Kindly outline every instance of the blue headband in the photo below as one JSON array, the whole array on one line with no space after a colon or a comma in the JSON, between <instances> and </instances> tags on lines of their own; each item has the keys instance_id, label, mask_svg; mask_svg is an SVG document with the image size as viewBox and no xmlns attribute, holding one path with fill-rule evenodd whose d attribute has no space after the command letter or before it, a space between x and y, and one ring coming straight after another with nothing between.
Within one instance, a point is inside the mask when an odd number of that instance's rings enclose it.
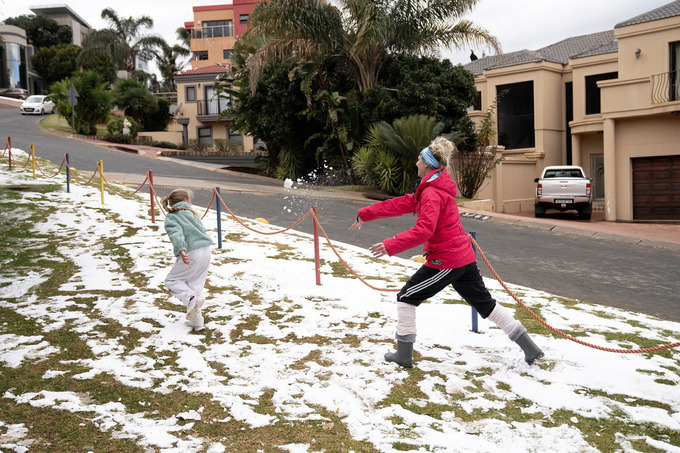
<instances>
[{"instance_id":1,"label":"blue headband","mask_svg":"<svg viewBox=\"0 0 680 453\"><path fill-rule=\"evenodd\" d=\"M441 167L441 165L437 159L434 156L428 146L420 152L420 157L426 165L434 169L437 169Z\"/></svg>"}]
</instances>

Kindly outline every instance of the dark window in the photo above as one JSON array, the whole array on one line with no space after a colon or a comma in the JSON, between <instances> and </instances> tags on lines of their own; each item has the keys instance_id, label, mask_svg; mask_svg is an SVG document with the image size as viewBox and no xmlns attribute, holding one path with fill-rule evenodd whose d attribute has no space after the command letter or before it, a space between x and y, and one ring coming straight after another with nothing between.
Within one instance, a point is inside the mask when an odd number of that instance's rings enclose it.
<instances>
[{"instance_id":1,"label":"dark window","mask_svg":"<svg viewBox=\"0 0 680 453\"><path fill-rule=\"evenodd\" d=\"M669 97L669 101L675 101L680 100L680 42L674 42L669 44L670 58L669 66L670 70L669 77L669 84L670 90Z\"/></svg>"},{"instance_id":2,"label":"dark window","mask_svg":"<svg viewBox=\"0 0 680 453\"><path fill-rule=\"evenodd\" d=\"M481 91L476 91L476 93L473 102L473 109L477 111L481 111L482 109L482 95Z\"/></svg>"},{"instance_id":3,"label":"dark window","mask_svg":"<svg viewBox=\"0 0 680 453\"><path fill-rule=\"evenodd\" d=\"M498 143L508 149L531 148L535 146L534 111L534 104L533 81L497 86Z\"/></svg>"},{"instance_id":4,"label":"dark window","mask_svg":"<svg viewBox=\"0 0 680 453\"><path fill-rule=\"evenodd\" d=\"M198 61L203 60L208 60L208 51L196 51L198 52L193 52L194 60Z\"/></svg>"},{"instance_id":5,"label":"dark window","mask_svg":"<svg viewBox=\"0 0 680 453\"><path fill-rule=\"evenodd\" d=\"M198 127L197 132L198 142L206 146L213 146L212 133L212 127Z\"/></svg>"},{"instance_id":6,"label":"dark window","mask_svg":"<svg viewBox=\"0 0 680 453\"><path fill-rule=\"evenodd\" d=\"M196 87L194 86L188 86L186 87L185 88L185 101L188 102L196 102L197 98L197 94Z\"/></svg>"},{"instance_id":7,"label":"dark window","mask_svg":"<svg viewBox=\"0 0 680 453\"><path fill-rule=\"evenodd\" d=\"M597 81L615 79L619 76L617 72L611 72L613 73L608 73L589 76L586 76L585 80L586 90L586 114L597 114L601 113L601 95L600 90L597 86Z\"/></svg>"},{"instance_id":8,"label":"dark window","mask_svg":"<svg viewBox=\"0 0 680 453\"><path fill-rule=\"evenodd\" d=\"M243 145L243 137L241 133L237 130L233 130L227 127L226 131L227 133L227 139L237 142L242 145Z\"/></svg>"},{"instance_id":9,"label":"dark window","mask_svg":"<svg viewBox=\"0 0 680 453\"><path fill-rule=\"evenodd\" d=\"M224 49L223 52L223 59L228 60L226 59L231 59L232 55L233 57L234 50L232 49Z\"/></svg>"},{"instance_id":10,"label":"dark window","mask_svg":"<svg viewBox=\"0 0 680 453\"><path fill-rule=\"evenodd\" d=\"M241 14L239 18L240 22L240 24L246 24L248 23L249 15L247 14Z\"/></svg>"}]
</instances>

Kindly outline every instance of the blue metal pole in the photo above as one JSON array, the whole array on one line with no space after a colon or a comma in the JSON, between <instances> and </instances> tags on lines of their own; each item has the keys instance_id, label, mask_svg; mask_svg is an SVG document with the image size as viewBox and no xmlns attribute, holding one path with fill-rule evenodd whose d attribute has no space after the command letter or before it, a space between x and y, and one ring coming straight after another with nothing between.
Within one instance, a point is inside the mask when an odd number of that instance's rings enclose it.
<instances>
[{"instance_id":1,"label":"blue metal pole","mask_svg":"<svg viewBox=\"0 0 680 453\"><path fill-rule=\"evenodd\" d=\"M67 189L67 193L70 193L70 171L69 154L67 153L66 152L65 157L67 166L66 167L66 175Z\"/></svg>"},{"instance_id":2,"label":"blue metal pole","mask_svg":"<svg viewBox=\"0 0 680 453\"><path fill-rule=\"evenodd\" d=\"M478 313L474 307L471 307L471 314L472 328L471 330L476 333L480 332L479 331L478 328ZM470 234L475 241L476 241L476 232L470 232ZM473 245L474 253L475 251L475 256L477 256L477 250Z\"/></svg>"},{"instance_id":3,"label":"blue metal pole","mask_svg":"<svg viewBox=\"0 0 680 453\"><path fill-rule=\"evenodd\" d=\"M216 200L217 225L218 235L218 249L222 249L222 241L221 218L221 204L219 196ZM220 189L221 188L217 187L215 188L217 195L220 195Z\"/></svg>"}]
</instances>

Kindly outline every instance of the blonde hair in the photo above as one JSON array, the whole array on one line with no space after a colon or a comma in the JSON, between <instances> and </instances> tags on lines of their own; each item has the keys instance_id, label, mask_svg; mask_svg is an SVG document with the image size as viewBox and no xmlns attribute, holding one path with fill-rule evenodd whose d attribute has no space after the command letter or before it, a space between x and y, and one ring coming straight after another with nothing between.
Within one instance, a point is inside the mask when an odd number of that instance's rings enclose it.
<instances>
[{"instance_id":1,"label":"blonde hair","mask_svg":"<svg viewBox=\"0 0 680 453\"><path fill-rule=\"evenodd\" d=\"M456 148L454 144L449 140L443 136L439 136L434 139L429 146L430 151L440 164L441 164L442 168L448 168L450 161L450 157Z\"/></svg>"},{"instance_id":2,"label":"blonde hair","mask_svg":"<svg viewBox=\"0 0 680 453\"><path fill-rule=\"evenodd\" d=\"M175 204L186 200L190 200L193 196L193 191L186 189L174 189L168 196L164 197L160 200L162 207L168 212L176 212L180 210L191 210L193 213L193 210L186 208L181 207L177 208L172 208Z\"/></svg>"}]
</instances>

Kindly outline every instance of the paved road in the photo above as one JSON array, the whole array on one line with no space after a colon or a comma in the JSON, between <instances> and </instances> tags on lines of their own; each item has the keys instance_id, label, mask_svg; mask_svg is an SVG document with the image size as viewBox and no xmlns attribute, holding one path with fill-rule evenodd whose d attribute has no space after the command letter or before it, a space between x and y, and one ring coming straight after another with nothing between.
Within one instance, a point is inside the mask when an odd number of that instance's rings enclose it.
<instances>
[{"instance_id":1,"label":"paved road","mask_svg":"<svg viewBox=\"0 0 680 453\"><path fill-rule=\"evenodd\" d=\"M467 231L476 231L479 243L501 277L508 282L542 290L557 295L649 314L673 321L680 321L680 281L677 277L680 252L676 250L641 246L621 241L596 239L498 222L493 217L487 220L462 219ZM15 111L0 108L0 136L11 135L13 147L27 149L31 143L35 144L37 156L60 162L65 152L69 153L72 166L92 172L98 160L104 160L105 173L118 180L134 183L142 179L147 170L152 170L158 191L162 194L177 186L194 187L196 205L206 205L210 199L212 186L220 186L226 203L238 215L249 218L265 217L272 224L289 226L313 205L318 205L321 223L333 240L366 247L411 226L415 220L412 216L373 222L365 225L361 232L348 231L357 209L374 201L354 197L337 197L303 187L286 190L281 182L179 163L171 160L161 160L103 148L46 133L36 126L38 118L22 117ZM303 222L298 229L311 233L311 222ZM400 255L408 258L420 251L415 249ZM484 264L480 263L484 276L491 276Z\"/></svg>"}]
</instances>

